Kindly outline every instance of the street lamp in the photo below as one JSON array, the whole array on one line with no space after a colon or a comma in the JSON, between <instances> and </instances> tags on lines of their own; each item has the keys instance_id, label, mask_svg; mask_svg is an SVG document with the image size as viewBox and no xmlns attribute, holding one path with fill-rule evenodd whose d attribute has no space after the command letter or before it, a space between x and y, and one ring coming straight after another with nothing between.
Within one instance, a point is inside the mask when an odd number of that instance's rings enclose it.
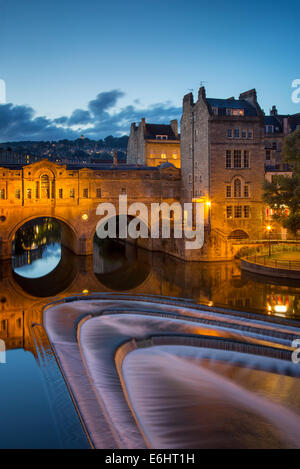
<instances>
[{"instance_id":1,"label":"street lamp","mask_svg":"<svg viewBox=\"0 0 300 469\"><path fill-rule=\"evenodd\" d=\"M266 228L268 232L268 237L269 253L269 258L271 255L271 241L270 239L271 227L269 224Z\"/></svg>"}]
</instances>

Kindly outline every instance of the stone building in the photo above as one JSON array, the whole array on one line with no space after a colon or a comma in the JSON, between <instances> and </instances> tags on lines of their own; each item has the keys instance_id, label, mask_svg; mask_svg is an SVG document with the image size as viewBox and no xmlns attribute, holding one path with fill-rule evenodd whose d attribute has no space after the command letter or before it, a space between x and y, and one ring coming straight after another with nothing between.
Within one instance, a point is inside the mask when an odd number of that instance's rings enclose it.
<instances>
[{"instance_id":1,"label":"stone building","mask_svg":"<svg viewBox=\"0 0 300 469\"><path fill-rule=\"evenodd\" d=\"M127 163L134 164L152 166L158 166L163 163L166 162L172 163L175 167L180 168L180 137L178 133L178 124L177 120L172 120L169 125L159 124L147 124L144 117L139 124L132 123L131 126L127 150Z\"/></svg>"},{"instance_id":2,"label":"stone building","mask_svg":"<svg viewBox=\"0 0 300 469\"><path fill-rule=\"evenodd\" d=\"M282 150L284 138L289 134L293 132L298 128L300 128L300 114L288 115L279 115L275 105L270 111L270 115L264 117L264 125L265 133L264 137L265 143L266 165L266 172L281 172L289 171L288 164L283 161L282 154Z\"/></svg>"},{"instance_id":3,"label":"stone building","mask_svg":"<svg viewBox=\"0 0 300 469\"><path fill-rule=\"evenodd\" d=\"M232 256L229 240L261 239L264 234L264 206L262 200L262 187L264 179L265 152L264 141L264 115L257 101L256 91L254 89L241 94L239 98L220 99L206 98L205 87L200 87L198 95L198 101L194 102L192 92L183 97L183 112L181 122L181 150L182 200L186 202L206 201L206 245L207 253L202 253L208 258L227 258ZM192 253L194 258L197 253Z\"/></svg>"}]
</instances>

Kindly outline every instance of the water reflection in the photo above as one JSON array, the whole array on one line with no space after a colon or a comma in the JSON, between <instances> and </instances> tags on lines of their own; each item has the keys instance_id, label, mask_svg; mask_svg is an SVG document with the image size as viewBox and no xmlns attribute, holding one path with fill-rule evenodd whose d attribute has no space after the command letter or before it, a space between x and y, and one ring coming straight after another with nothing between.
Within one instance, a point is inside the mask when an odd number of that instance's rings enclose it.
<instances>
[{"instance_id":1,"label":"water reflection","mask_svg":"<svg viewBox=\"0 0 300 469\"><path fill-rule=\"evenodd\" d=\"M51 219L42 219L31 223L21 229L14 240L14 261L0 263L0 339L5 340L7 350L19 349L21 355L30 352L38 360L38 353L46 355L47 345L42 338L39 353L32 335L32 323L39 324L43 322L42 307L54 299L84 293L119 291L135 294L159 295L193 299L198 303L214 306L227 307L267 315L277 316L280 321L284 318L300 319L300 291L299 282L293 281L273 279L242 272L238 262L187 263L168 255L146 251L130 244L119 244L113 241L99 243L94 241L94 256L76 256L65 247L60 246L60 226ZM47 428L53 428L53 423L49 423L49 409L45 408L38 413L42 428L33 434L40 434L40 442L36 441L35 446L43 445L48 437ZM2 381L2 395L7 396L7 401L14 392L14 380ZM21 406L25 409L34 407L29 392L18 397ZM20 447L25 441L21 434L12 444L0 433L0 446L2 441L8 446ZM23 374L24 355L15 370L16 377ZM19 412L18 419L20 428L26 424L27 414ZM36 360L31 360L31 372L36 374ZM46 397L41 390L38 398L45 403ZM43 388L43 379L38 387ZM2 406L6 406L4 398Z\"/></svg>"},{"instance_id":2,"label":"water reflection","mask_svg":"<svg viewBox=\"0 0 300 469\"><path fill-rule=\"evenodd\" d=\"M58 264L61 258L61 250L60 241L61 237L60 226L55 220L47 218L41 218L29 222L22 226L17 232L13 241L13 258L12 262L13 268L16 274L29 278L38 278L43 276L52 271Z\"/></svg>"},{"instance_id":3,"label":"water reflection","mask_svg":"<svg viewBox=\"0 0 300 469\"><path fill-rule=\"evenodd\" d=\"M24 292L36 298L104 291L117 291L160 295L193 299L198 303L244 310L257 313L297 318L300 314L300 291L299 282L295 281L273 279L241 271L239 261L188 263L168 255L146 251L128 243L121 244L112 240L99 241L96 237L94 244L94 256L76 256L64 247L60 247L60 232L59 225L50 219L43 219L29 224L21 230L14 243L15 255L13 262L13 272L12 277Z\"/></svg>"}]
</instances>

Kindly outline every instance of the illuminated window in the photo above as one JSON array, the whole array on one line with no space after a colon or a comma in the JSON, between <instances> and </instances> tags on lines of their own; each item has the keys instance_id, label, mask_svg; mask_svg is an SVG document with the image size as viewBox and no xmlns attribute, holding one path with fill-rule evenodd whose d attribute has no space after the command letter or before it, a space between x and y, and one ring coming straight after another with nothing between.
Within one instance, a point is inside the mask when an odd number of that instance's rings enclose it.
<instances>
[{"instance_id":1,"label":"illuminated window","mask_svg":"<svg viewBox=\"0 0 300 469\"><path fill-rule=\"evenodd\" d=\"M171 156L173 156L173 159L177 159L177 154L175 153Z\"/></svg>"},{"instance_id":2,"label":"illuminated window","mask_svg":"<svg viewBox=\"0 0 300 469\"><path fill-rule=\"evenodd\" d=\"M166 154L164 153L162 153L161 156L162 159L166 159Z\"/></svg>"},{"instance_id":3,"label":"illuminated window","mask_svg":"<svg viewBox=\"0 0 300 469\"><path fill-rule=\"evenodd\" d=\"M15 192L15 197L16 199L20 199L20 189L16 189Z\"/></svg>"},{"instance_id":4,"label":"illuminated window","mask_svg":"<svg viewBox=\"0 0 300 469\"><path fill-rule=\"evenodd\" d=\"M49 177L47 174L43 174L40 178L41 184L41 197L44 198L50 198L50 186Z\"/></svg>"},{"instance_id":5,"label":"illuminated window","mask_svg":"<svg viewBox=\"0 0 300 469\"><path fill-rule=\"evenodd\" d=\"M242 218L242 206L235 206L234 209L234 217L237 218Z\"/></svg>"},{"instance_id":6,"label":"illuminated window","mask_svg":"<svg viewBox=\"0 0 300 469\"><path fill-rule=\"evenodd\" d=\"M234 180L234 197L241 197L241 180L237 178L237 179Z\"/></svg>"},{"instance_id":7,"label":"illuminated window","mask_svg":"<svg viewBox=\"0 0 300 469\"><path fill-rule=\"evenodd\" d=\"M0 199L5 199L5 189L0 189Z\"/></svg>"},{"instance_id":8,"label":"illuminated window","mask_svg":"<svg viewBox=\"0 0 300 469\"><path fill-rule=\"evenodd\" d=\"M231 150L227 150L226 153L226 168L231 168Z\"/></svg>"},{"instance_id":9,"label":"illuminated window","mask_svg":"<svg viewBox=\"0 0 300 469\"><path fill-rule=\"evenodd\" d=\"M30 188L28 188L27 191L27 198L30 199L32 198L32 192Z\"/></svg>"},{"instance_id":10,"label":"illuminated window","mask_svg":"<svg viewBox=\"0 0 300 469\"><path fill-rule=\"evenodd\" d=\"M227 206L226 209L226 215L228 219L231 219L233 214L232 210L232 206Z\"/></svg>"},{"instance_id":11,"label":"illuminated window","mask_svg":"<svg viewBox=\"0 0 300 469\"><path fill-rule=\"evenodd\" d=\"M89 192L87 188L86 188L84 189L83 190L83 198L88 198L89 194Z\"/></svg>"},{"instance_id":12,"label":"illuminated window","mask_svg":"<svg viewBox=\"0 0 300 469\"><path fill-rule=\"evenodd\" d=\"M241 168L241 150L234 150L234 168Z\"/></svg>"}]
</instances>

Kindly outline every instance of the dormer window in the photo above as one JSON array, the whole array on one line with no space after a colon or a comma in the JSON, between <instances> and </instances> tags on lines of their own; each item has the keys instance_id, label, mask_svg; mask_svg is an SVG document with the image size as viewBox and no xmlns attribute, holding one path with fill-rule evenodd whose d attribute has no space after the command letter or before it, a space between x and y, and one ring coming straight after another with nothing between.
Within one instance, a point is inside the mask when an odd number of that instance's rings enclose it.
<instances>
[{"instance_id":1,"label":"dormer window","mask_svg":"<svg viewBox=\"0 0 300 469\"><path fill-rule=\"evenodd\" d=\"M265 132L268 133L274 133L274 126L272 125L265 125Z\"/></svg>"},{"instance_id":2,"label":"dormer window","mask_svg":"<svg viewBox=\"0 0 300 469\"><path fill-rule=\"evenodd\" d=\"M237 109L227 108L226 111L226 115L231 116L244 116L244 109Z\"/></svg>"},{"instance_id":3,"label":"dormer window","mask_svg":"<svg viewBox=\"0 0 300 469\"><path fill-rule=\"evenodd\" d=\"M168 136L166 135L156 135L156 139L159 140L167 140L168 138Z\"/></svg>"},{"instance_id":4,"label":"dormer window","mask_svg":"<svg viewBox=\"0 0 300 469\"><path fill-rule=\"evenodd\" d=\"M214 115L218 115L218 107L212 107L212 111Z\"/></svg>"}]
</instances>

